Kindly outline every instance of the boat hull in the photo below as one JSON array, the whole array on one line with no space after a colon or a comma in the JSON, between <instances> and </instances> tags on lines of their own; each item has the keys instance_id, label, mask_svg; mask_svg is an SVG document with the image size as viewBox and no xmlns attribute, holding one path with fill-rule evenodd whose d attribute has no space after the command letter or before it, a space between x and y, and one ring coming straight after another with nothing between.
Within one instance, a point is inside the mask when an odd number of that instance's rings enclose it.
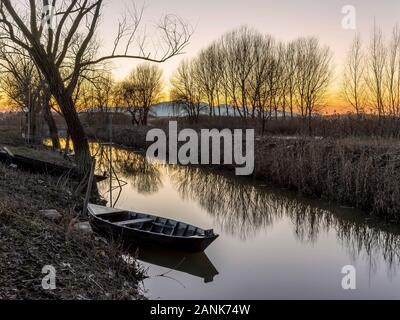
<instances>
[{"instance_id":1,"label":"boat hull","mask_svg":"<svg viewBox=\"0 0 400 320\"><path fill-rule=\"evenodd\" d=\"M189 252L202 252L218 238L218 235L214 235L209 237L184 237L168 236L163 234L151 233L135 229L121 227L90 214L90 223L95 232L114 240L121 241L126 245L148 246L153 247L163 247L163 248Z\"/></svg>"},{"instance_id":2,"label":"boat hull","mask_svg":"<svg viewBox=\"0 0 400 320\"><path fill-rule=\"evenodd\" d=\"M74 179L80 179L82 178L75 168L63 166L56 164L35 159L33 159L15 155L16 156L10 156L2 151L0 154L0 161L16 165L19 168L35 173L48 174L53 176L57 176L68 175ZM102 176L96 175L95 178L97 182L103 181L108 178L106 176Z\"/></svg>"}]
</instances>

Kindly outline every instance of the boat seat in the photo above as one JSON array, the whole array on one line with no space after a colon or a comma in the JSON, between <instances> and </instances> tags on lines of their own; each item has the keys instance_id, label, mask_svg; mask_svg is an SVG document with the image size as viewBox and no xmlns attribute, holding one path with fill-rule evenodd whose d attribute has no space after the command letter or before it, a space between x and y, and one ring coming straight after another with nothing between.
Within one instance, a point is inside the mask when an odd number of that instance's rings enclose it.
<instances>
[{"instance_id":1,"label":"boat seat","mask_svg":"<svg viewBox=\"0 0 400 320\"><path fill-rule=\"evenodd\" d=\"M97 213L94 215L101 218L103 217L112 215L116 214L129 213L125 210L121 210L119 211L113 211L107 212Z\"/></svg>"},{"instance_id":2,"label":"boat seat","mask_svg":"<svg viewBox=\"0 0 400 320\"><path fill-rule=\"evenodd\" d=\"M118 226L124 226L136 224L139 224L153 222L154 220L150 218L145 218L141 219L137 219L125 221L117 222L113 223Z\"/></svg>"}]
</instances>

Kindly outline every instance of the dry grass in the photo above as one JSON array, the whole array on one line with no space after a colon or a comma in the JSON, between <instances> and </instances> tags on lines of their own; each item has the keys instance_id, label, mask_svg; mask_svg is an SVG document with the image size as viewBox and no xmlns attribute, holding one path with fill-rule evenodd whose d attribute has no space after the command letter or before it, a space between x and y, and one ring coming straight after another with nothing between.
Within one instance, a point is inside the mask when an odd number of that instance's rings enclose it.
<instances>
[{"instance_id":1,"label":"dry grass","mask_svg":"<svg viewBox=\"0 0 400 320\"><path fill-rule=\"evenodd\" d=\"M67 187L58 183L57 179L42 175L34 175L12 170L0 164L0 268L1 272L0 281L0 299L138 299L142 298L137 285L144 275L136 263L129 265L122 259L122 251L114 244L108 244L93 235L87 235L70 229L74 218L73 207L78 199L73 199ZM44 276L40 273L45 265L53 265L57 271L57 289L53 291L46 291L42 289L41 282ZM44 209L57 209L63 216L62 221L57 223L48 220L38 213Z\"/></svg>"},{"instance_id":2,"label":"dry grass","mask_svg":"<svg viewBox=\"0 0 400 320\"><path fill-rule=\"evenodd\" d=\"M17 146L24 145L25 143L20 133L19 127L14 126L10 126L0 125L0 145L4 145Z\"/></svg>"},{"instance_id":3,"label":"dry grass","mask_svg":"<svg viewBox=\"0 0 400 320\"><path fill-rule=\"evenodd\" d=\"M399 142L387 143L382 143L378 140L365 142L354 139L327 139L322 140L304 139L282 140L284 139L269 138L260 142L256 149L256 176L298 191L303 194L319 197L332 201L356 207L390 220L400 221L400 186L398 182L400 178L400 149Z\"/></svg>"}]
</instances>

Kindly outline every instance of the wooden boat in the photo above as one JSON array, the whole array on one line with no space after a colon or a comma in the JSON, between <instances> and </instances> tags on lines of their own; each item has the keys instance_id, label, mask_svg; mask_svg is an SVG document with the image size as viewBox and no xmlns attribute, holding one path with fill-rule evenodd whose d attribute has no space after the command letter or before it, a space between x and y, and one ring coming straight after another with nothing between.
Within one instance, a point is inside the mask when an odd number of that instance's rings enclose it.
<instances>
[{"instance_id":1,"label":"wooden boat","mask_svg":"<svg viewBox=\"0 0 400 320\"><path fill-rule=\"evenodd\" d=\"M0 161L3 162L14 165L19 168L33 172L47 174L57 176L68 175L72 178L76 178L77 179L81 178L77 170L75 165L71 162L70 164L61 165L61 164L49 161L45 161L16 154L12 153L8 148L3 148L0 152ZM97 181L102 181L108 178L106 175L101 176L97 174L95 177Z\"/></svg>"},{"instance_id":2,"label":"wooden boat","mask_svg":"<svg viewBox=\"0 0 400 320\"><path fill-rule=\"evenodd\" d=\"M174 220L151 215L115 209L89 204L88 208L89 220L94 230L109 237L121 240L126 243L135 243L139 245L146 245L162 247L190 252L202 252L213 242L219 237L211 230L204 230L192 225Z\"/></svg>"}]
</instances>

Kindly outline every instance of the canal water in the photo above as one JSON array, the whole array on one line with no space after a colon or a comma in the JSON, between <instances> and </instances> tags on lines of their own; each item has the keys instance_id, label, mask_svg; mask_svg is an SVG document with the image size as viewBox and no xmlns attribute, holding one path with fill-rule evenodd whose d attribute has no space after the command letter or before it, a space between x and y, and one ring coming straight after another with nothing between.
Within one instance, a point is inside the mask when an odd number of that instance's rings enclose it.
<instances>
[{"instance_id":1,"label":"canal water","mask_svg":"<svg viewBox=\"0 0 400 320\"><path fill-rule=\"evenodd\" d=\"M168 165L146 161L144 155L121 149L113 149L112 155L114 176L112 183L112 202L117 208L154 214L190 223L206 229L214 229L221 237L202 254L185 254L162 250L139 249L139 260L148 271L149 279L145 280L143 286L146 295L152 299L362 299L400 299L400 232L399 228L376 222L363 213L349 208L334 206L322 201L306 199L289 192L267 186L262 182L247 178L241 178L216 170ZM356 270L356 290L343 290L342 285L342 268L348 265L354 266ZM97 154L99 171L109 171L110 148L92 145L93 151ZM110 199L110 181L104 181L98 186L105 199Z\"/></svg>"}]
</instances>

